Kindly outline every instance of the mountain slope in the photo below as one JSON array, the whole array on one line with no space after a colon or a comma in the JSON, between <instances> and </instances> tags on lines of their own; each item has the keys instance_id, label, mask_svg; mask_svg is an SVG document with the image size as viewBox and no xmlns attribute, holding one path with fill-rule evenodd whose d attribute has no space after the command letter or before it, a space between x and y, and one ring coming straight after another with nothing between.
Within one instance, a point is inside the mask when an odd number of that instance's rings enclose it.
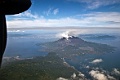
<instances>
[{"instance_id":1,"label":"mountain slope","mask_svg":"<svg viewBox=\"0 0 120 80\"><path fill-rule=\"evenodd\" d=\"M67 57L66 58L79 55L84 54L89 54L87 53L91 54L95 54L108 53L112 52L114 49L114 48L106 44L102 44L98 43L90 42L85 41L80 38L72 36L67 39L64 37L56 41L52 42L45 43L40 45L41 47L42 45L43 50L47 52L55 52L61 57L65 57L63 58Z\"/></svg>"}]
</instances>

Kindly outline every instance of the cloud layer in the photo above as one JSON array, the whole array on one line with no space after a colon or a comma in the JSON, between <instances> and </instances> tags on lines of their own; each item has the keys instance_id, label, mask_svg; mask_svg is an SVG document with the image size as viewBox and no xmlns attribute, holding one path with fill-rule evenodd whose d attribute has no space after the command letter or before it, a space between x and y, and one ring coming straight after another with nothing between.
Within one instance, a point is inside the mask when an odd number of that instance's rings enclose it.
<instances>
[{"instance_id":1,"label":"cloud layer","mask_svg":"<svg viewBox=\"0 0 120 80\"><path fill-rule=\"evenodd\" d=\"M97 12L85 14L82 14L71 17L67 17L55 19L48 19L43 17L45 16L38 16L37 14L33 14L30 12L27 12L23 13L16 15L15 16L12 20L7 20L8 27L11 28L15 28L34 27L32 28L37 27L119 27L120 23L120 12ZM55 9L53 12L54 16L55 15L59 12L59 9ZM49 13L48 14L49 16Z\"/></svg>"},{"instance_id":2,"label":"cloud layer","mask_svg":"<svg viewBox=\"0 0 120 80\"><path fill-rule=\"evenodd\" d=\"M116 4L120 4L120 0L69 0L67 1L72 1L81 3L85 3L86 4L88 9L95 9L103 6L107 6Z\"/></svg>"}]
</instances>

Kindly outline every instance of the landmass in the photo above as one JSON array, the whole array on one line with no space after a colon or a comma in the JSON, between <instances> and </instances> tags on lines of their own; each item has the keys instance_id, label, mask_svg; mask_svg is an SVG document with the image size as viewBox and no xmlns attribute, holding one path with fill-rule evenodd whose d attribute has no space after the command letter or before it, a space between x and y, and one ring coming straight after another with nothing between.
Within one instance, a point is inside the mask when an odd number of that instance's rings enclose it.
<instances>
[{"instance_id":1,"label":"landmass","mask_svg":"<svg viewBox=\"0 0 120 80\"><path fill-rule=\"evenodd\" d=\"M42 49L40 50L47 52L53 52L58 53L56 54L63 58L73 58L71 57L85 54L97 54L110 53L114 51L114 48L113 47L106 44L97 43L91 42L86 41L78 37L70 36L72 37L67 38L67 39L64 37L56 41L52 42L51 42L40 44L41 47L42 45Z\"/></svg>"},{"instance_id":2,"label":"landmass","mask_svg":"<svg viewBox=\"0 0 120 80\"><path fill-rule=\"evenodd\" d=\"M64 61L63 59L56 55L56 53L49 53L48 55L43 57L44 56L36 57L32 59L17 60L3 64L2 68L0 70L0 80L62 80L60 79L65 80L80 80L78 79L86 80L85 76L81 73L79 72Z\"/></svg>"},{"instance_id":3,"label":"landmass","mask_svg":"<svg viewBox=\"0 0 120 80\"><path fill-rule=\"evenodd\" d=\"M99 40L113 40L117 38L117 37L113 35L109 35L97 34L88 34L84 35L81 35L81 37L84 37L86 39Z\"/></svg>"}]
</instances>

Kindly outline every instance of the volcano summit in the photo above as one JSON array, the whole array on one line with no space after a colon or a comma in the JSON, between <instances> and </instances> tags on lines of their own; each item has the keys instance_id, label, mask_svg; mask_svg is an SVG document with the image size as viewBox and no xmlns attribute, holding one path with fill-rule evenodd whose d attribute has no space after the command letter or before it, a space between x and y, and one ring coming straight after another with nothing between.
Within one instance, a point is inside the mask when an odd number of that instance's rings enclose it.
<instances>
[{"instance_id":1,"label":"volcano summit","mask_svg":"<svg viewBox=\"0 0 120 80\"><path fill-rule=\"evenodd\" d=\"M114 49L114 48L106 44L103 44L91 42L86 41L78 37L76 37L72 36L68 38L64 37L56 41L52 42L51 42L40 44L45 52L53 52L58 53L56 54L63 58L71 58L69 57L85 54L96 54L109 53L113 51Z\"/></svg>"}]
</instances>

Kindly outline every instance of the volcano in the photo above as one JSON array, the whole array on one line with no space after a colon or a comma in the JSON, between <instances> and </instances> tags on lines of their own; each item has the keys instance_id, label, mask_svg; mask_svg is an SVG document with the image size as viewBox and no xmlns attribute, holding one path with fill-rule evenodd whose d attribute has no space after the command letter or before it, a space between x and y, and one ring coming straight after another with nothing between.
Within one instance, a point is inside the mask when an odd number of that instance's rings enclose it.
<instances>
[{"instance_id":1,"label":"volcano","mask_svg":"<svg viewBox=\"0 0 120 80\"><path fill-rule=\"evenodd\" d=\"M39 45L42 46L42 50L46 52L54 52L61 57L66 57L68 58L74 56L86 54L96 54L109 53L113 52L114 48L106 44L97 43L91 42L86 41L78 37L70 36L72 37L66 38L64 37L56 41L45 43Z\"/></svg>"}]
</instances>

